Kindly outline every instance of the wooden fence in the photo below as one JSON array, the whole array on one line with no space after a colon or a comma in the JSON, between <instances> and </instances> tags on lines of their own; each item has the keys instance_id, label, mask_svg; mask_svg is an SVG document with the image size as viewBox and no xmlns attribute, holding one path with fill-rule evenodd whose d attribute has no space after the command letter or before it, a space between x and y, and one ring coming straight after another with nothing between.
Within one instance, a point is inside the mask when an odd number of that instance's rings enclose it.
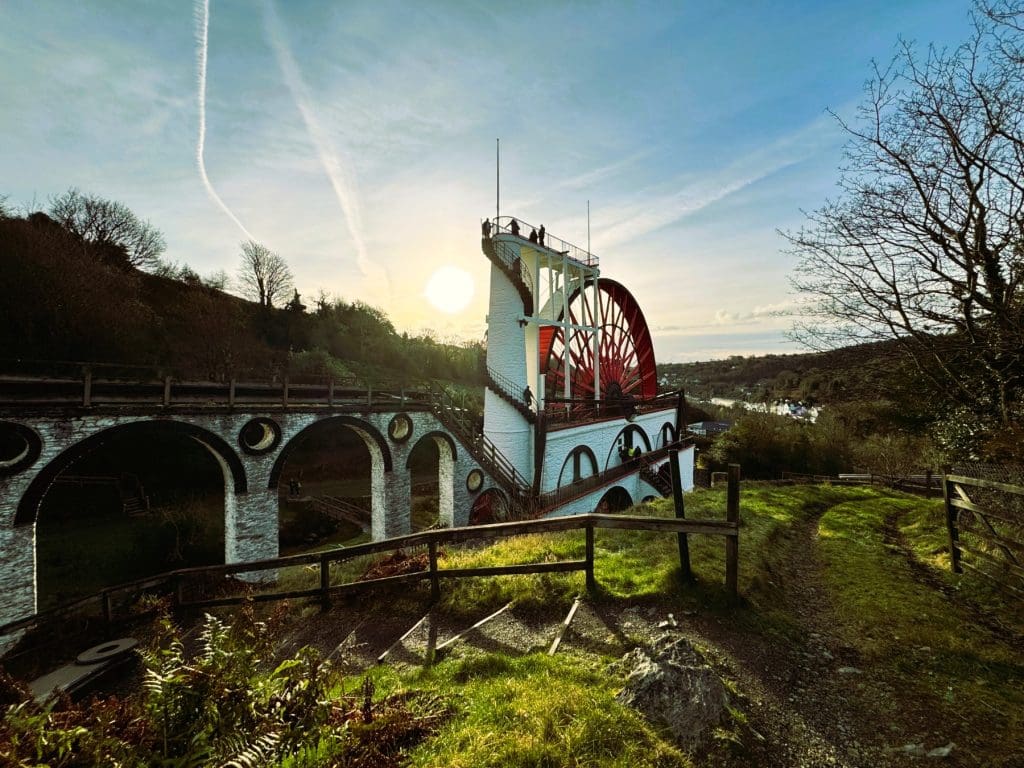
<instances>
[{"instance_id":1,"label":"wooden fence","mask_svg":"<svg viewBox=\"0 0 1024 768\"><path fill-rule=\"evenodd\" d=\"M964 568L995 582L999 588L1019 598L1024 597L1024 486L947 473L942 480L946 522L949 537L952 571L962 573Z\"/></svg>"},{"instance_id":2,"label":"wooden fence","mask_svg":"<svg viewBox=\"0 0 1024 768\"><path fill-rule=\"evenodd\" d=\"M835 485L875 485L927 496L940 495L942 491L941 473L927 470L921 473L905 475L893 475L866 473L841 473L837 475L820 475L783 471L780 483L829 483Z\"/></svg>"},{"instance_id":3,"label":"wooden fence","mask_svg":"<svg viewBox=\"0 0 1024 768\"><path fill-rule=\"evenodd\" d=\"M134 606L144 593L172 594L176 608L203 608L240 604L250 600L259 602L292 599L317 599L325 609L333 597L370 589L429 581L433 600L439 597L442 579L584 571L588 590L598 585L594 569L595 533L598 529L648 531L677 535L679 539L680 563L684 579L691 578L687 538L691 533L725 537L725 586L731 598L738 598L739 466L731 469L725 520L691 520L684 517L681 491L676 496L676 518L664 518L603 514L588 514L455 528L440 528L400 537L319 552L252 562L186 568L115 586L63 606L0 626L0 636L28 629L99 603L105 623L113 623L118 605ZM585 535L585 555L583 559L470 568L439 568L438 549L443 545L532 534L562 532L580 530ZM331 567L367 556L400 552L418 548L427 548L427 568L408 573L334 584ZM279 582L280 571L297 566L309 568L316 574L315 586L273 591L247 588L244 594L206 596L207 592L220 593L226 588L243 586L245 581L259 582L261 573L266 575L263 585Z\"/></svg>"}]
</instances>

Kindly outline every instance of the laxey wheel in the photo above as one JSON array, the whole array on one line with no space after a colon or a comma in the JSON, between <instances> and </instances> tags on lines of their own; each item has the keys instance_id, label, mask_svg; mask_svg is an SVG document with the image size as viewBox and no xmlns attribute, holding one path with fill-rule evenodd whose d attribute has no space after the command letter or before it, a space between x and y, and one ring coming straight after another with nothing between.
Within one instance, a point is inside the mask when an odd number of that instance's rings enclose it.
<instances>
[{"instance_id":1,"label":"laxey wheel","mask_svg":"<svg viewBox=\"0 0 1024 768\"><path fill-rule=\"evenodd\" d=\"M628 400L654 398L657 393L657 377L652 339L642 311L634 298L622 284L601 277L598 282L598 299L601 307L600 372L601 399L606 400ZM546 398L564 397L566 374L565 361L567 350L571 360L571 398L576 399L594 399L595 362L592 335L586 331L568 329L568 345L563 337L563 329L555 326L541 326L539 338L540 367L546 374ZM575 325L596 326L593 299L593 282L589 281L581 292L578 288L570 297L568 303L568 321ZM565 319L564 308L558 319Z\"/></svg>"}]
</instances>

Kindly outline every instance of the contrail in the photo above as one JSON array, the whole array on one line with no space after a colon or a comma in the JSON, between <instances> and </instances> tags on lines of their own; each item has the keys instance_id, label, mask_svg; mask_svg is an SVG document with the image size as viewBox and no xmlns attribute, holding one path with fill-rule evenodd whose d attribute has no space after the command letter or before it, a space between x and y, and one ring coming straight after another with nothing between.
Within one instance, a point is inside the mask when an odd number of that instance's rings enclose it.
<instances>
[{"instance_id":1,"label":"contrail","mask_svg":"<svg viewBox=\"0 0 1024 768\"><path fill-rule=\"evenodd\" d=\"M368 257L364 237L361 211L355 181L346 170L333 146L331 139L318 120L308 89L287 44L282 26L272 0L265 0L265 29L287 87L298 109L333 189L343 213L356 250L357 267L365 277L383 277L390 292L390 279L387 271L382 265L376 264Z\"/></svg>"},{"instance_id":2,"label":"contrail","mask_svg":"<svg viewBox=\"0 0 1024 768\"><path fill-rule=\"evenodd\" d=\"M198 0L193 8L197 26L196 33L198 47L197 56L198 78L198 102L199 124L196 158L201 180L209 196L239 228L249 240L257 240L229 208L214 189L208 177L205 165L204 154L206 126L206 79L208 46L209 0Z\"/></svg>"}]
</instances>

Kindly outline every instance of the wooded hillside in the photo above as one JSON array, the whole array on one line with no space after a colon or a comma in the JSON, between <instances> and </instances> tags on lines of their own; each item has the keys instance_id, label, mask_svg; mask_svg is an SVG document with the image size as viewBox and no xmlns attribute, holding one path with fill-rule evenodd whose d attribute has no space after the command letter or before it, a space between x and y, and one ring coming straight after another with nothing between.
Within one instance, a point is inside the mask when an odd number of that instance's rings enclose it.
<instances>
[{"instance_id":1,"label":"wooded hillside","mask_svg":"<svg viewBox=\"0 0 1024 768\"><path fill-rule=\"evenodd\" d=\"M455 345L439 343L428 335L399 334L383 311L360 302L322 297L312 307L306 307L297 291L281 310L241 299L209 284L187 267L156 269L157 274L140 271L127 260L119 246L82 237L42 212L23 217L0 217L0 371L16 371L28 361L79 361L147 366L176 377L225 380L231 377L266 379L287 375L293 378L355 375L365 379L413 380L431 377L466 383L477 383L482 344Z\"/></svg>"}]
</instances>

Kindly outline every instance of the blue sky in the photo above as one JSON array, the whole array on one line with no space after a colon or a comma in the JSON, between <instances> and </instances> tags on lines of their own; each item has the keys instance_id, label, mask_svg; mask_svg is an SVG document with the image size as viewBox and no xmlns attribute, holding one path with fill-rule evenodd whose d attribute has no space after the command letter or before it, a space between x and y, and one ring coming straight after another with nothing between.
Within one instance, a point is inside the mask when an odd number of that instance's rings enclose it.
<instances>
[{"instance_id":1,"label":"blue sky","mask_svg":"<svg viewBox=\"0 0 1024 768\"><path fill-rule=\"evenodd\" d=\"M483 336L489 267L479 248L479 219L494 212L494 138L502 139L502 213L520 216L573 243L586 244L586 200L591 200L592 250L601 257L602 273L627 285L643 307L662 362L797 350L784 340L793 264L775 230L795 227L834 190L843 137L825 108L848 114L857 102L872 58L888 59L898 37L950 46L966 36L970 3L950 0L889 2L518 3L307 2L210 0L206 53L205 170L213 190L239 223L221 208L204 185L197 160L201 2L60 2L0 0L0 192L14 206L45 206L49 197L73 186L124 202L166 233L168 259L188 264L201 273L235 269L245 230L288 259L304 297L323 290L349 300L359 298L384 308L401 330L433 329L441 338ZM447 264L469 272L477 289L462 312L441 314L422 295L429 276Z\"/></svg>"}]
</instances>

